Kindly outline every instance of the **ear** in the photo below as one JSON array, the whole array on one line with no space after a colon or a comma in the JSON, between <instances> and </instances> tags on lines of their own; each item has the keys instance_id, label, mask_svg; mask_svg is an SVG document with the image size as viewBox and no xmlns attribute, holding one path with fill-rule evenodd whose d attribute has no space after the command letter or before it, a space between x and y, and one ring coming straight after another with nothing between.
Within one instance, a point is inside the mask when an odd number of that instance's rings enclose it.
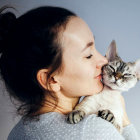
<instances>
[{"instance_id":1,"label":"ear","mask_svg":"<svg viewBox=\"0 0 140 140\"><path fill-rule=\"evenodd\" d=\"M48 82L47 79L48 69L42 69L38 71L37 74L37 79L39 83L44 89L52 91L53 89L54 92L58 92L60 90L60 86L56 76L51 77Z\"/></svg>"},{"instance_id":2,"label":"ear","mask_svg":"<svg viewBox=\"0 0 140 140\"><path fill-rule=\"evenodd\" d=\"M59 92L60 90L60 85L56 75L52 77L51 78L51 79L49 83L49 84L51 88L50 90L53 90L55 92Z\"/></svg>"},{"instance_id":3,"label":"ear","mask_svg":"<svg viewBox=\"0 0 140 140\"><path fill-rule=\"evenodd\" d=\"M136 75L138 80L140 80L140 59L136 61L135 64Z\"/></svg>"},{"instance_id":4,"label":"ear","mask_svg":"<svg viewBox=\"0 0 140 140\"><path fill-rule=\"evenodd\" d=\"M108 49L105 56L107 57L108 61L113 61L117 56L118 58L117 52L115 39L114 41L113 39L109 47L108 48Z\"/></svg>"}]
</instances>

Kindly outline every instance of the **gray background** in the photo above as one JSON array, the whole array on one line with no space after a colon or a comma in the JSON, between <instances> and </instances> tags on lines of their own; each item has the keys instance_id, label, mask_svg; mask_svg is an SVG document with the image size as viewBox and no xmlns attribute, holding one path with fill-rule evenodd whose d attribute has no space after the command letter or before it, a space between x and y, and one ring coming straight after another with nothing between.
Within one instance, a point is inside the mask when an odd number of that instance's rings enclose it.
<instances>
[{"instance_id":1,"label":"gray background","mask_svg":"<svg viewBox=\"0 0 140 140\"><path fill-rule=\"evenodd\" d=\"M29 9L34 8L39 6L50 5L59 6L67 8L73 11L86 21L95 36L95 41L97 50L103 55L104 55L106 51L108 46L112 39L116 39L118 50L119 55L121 56L124 61L134 61L140 58L140 1L138 0L99 0L42 0L0 0L0 7L6 4L10 4L16 8L17 8L18 12L16 12L17 16L22 14ZM0 81L0 140L4 140L7 138L8 134L13 127L19 119L14 113L15 109L9 100L8 96L2 81ZM123 93L126 103L126 107L129 117L131 121L135 126L139 133L140 133L140 94L140 82L135 86L137 87L132 88L129 92Z\"/></svg>"}]
</instances>

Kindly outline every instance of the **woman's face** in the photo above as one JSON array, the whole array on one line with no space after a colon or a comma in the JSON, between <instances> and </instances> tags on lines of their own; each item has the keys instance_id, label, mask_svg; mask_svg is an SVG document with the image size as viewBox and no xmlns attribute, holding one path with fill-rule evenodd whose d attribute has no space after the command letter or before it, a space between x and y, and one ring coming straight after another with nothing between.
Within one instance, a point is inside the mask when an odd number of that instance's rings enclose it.
<instances>
[{"instance_id":1,"label":"woman's face","mask_svg":"<svg viewBox=\"0 0 140 140\"><path fill-rule=\"evenodd\" d=\"M91 95L98 93L102 90L103 86L100 80L101 80L101 70L102 66L106 64L108 62L107 59L98 52L95 47L95 43L93 35L87 24L80 18L78 17L72 17L67 24L65 31L63 32L61 40L63 49L63 59L64 69L63 73L61 73L59 81L60 80L61 91L65 96L72 97L77 97Z\"/></svg>"}]
</instances>

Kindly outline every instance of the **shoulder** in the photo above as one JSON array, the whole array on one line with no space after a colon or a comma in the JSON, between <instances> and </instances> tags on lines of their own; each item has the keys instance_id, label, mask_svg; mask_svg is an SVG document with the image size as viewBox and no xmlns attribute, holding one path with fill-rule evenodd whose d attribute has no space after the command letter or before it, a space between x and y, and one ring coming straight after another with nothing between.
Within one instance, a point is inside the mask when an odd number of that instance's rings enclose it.
<instances>
[{"instance_id":1,"label":"shoulder","mask_svg":"<svg viewBox=\"0 0 140 140\"><path fill-rule=\"evenodd\" d=\"M24 122L22 117L21 119L20 119L18 123L14 126L8 136L8 140L12 140L20 138L21 140L25 138L28 139L33 139L33 138L37 139L38 136L39 138L39 134L41 134L42 129L44 129L50 124L53 119L53 118L57 118L57 116L54 116L56 115L49 113L44 114L40 115L40 120L38 121L30 121Z\"/></svg>"},{"instance_id":2,"label":"shoulder","mask_svg":"<svg viewBox=\"0 0 140 140\"><path fill-rule=\"evenodd\" d=\"M68 124L66 121L66 115L64 115L54 112L50 113L47 113L43 115L40 116L40 121L36 122L30 122L24 126L22 120L19 121L19 122L13 129L9 135L8 140L16 139L20 138L22 140L22 138L31 139L40 139L45 140L46 136L48 139L55 140L56 138L59 140L65 139L69 139L73 138L74 140L77 139L85 139L89 140L93 139L97 140L98 139L103 139L103 137L107 137L104 140L110 139L112 136L112 140L118 140L120 135L117 131L115 127L110 123L98 117L94 114L90 115L86 117L80 122L77 124Z\"/></svg>"},{"instance_id":3,"label":"shoulder","mask_svg":"<svg viewBox=\"0 0 140 140\"><path fill-rule=\"evenodd\" d=\"M8 140L21 139L21 140L26 138L27 139L40 139L44 140L44 138L48 135L46 134L50 134L47 132L51 132L52 134L58 131L56 130L58 129L62 126L60 125L64 126L64 115L59 114L59 113L54 112L50 112L48 113L47 113L40 115L40 120L38 121L30 121L24 122L22 117L16 125L15 125L11 131L8 136Z\"/></svg>"},{"instance_id":4,"label":"shoulder","mask_svg":"<svg viewBox=\"0 0 140 140\"><path fill-rule=\"evenodd\" d=\"M87 135L86 137L90 137L90 138L94 137L96 139L101 139L108 140L106 139L115 140L123 140L124 138L122 136L114 126L109 122L99 117L96 117L98 116L94 114L93 116L93 114L88 116L87 116L84 121L85 123L85 131Z\"/></svg>"}]
</instances>

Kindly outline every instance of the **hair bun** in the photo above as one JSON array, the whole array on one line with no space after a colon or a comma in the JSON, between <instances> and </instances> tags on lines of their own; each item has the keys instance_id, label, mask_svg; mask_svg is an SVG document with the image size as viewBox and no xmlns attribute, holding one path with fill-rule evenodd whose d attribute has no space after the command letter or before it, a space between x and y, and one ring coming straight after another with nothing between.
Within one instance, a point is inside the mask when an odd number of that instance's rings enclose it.
<instances>
[{"instance_id":1,"label":"hair bun","mask_svg":"<svg viewBox=\"0 0 140 140\"><path fill-rule=\"evenodd\" d=\"M6 37L10 31L11 29L14 25L16 20L16 16L11 12L2 13L3 11L4 10L8 8L12 8L10 7L5 6L1 8L0 11L0 54L2 52L5 46L4 45L4 41L6 38Z\"/></svg>"}]
</instances>

